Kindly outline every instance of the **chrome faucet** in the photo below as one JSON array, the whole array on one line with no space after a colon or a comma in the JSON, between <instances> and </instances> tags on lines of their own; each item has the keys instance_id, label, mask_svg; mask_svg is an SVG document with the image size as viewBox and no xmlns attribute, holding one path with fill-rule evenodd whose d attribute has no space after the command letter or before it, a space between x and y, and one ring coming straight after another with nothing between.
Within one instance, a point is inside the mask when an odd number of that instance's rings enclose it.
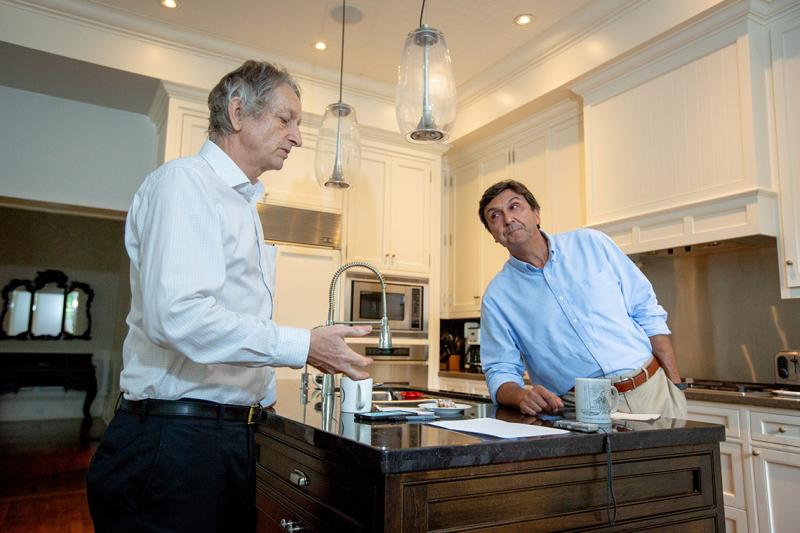
<instances>
[{"instance_id":1,"label":"chrome faucet","mask_svg":"<svg viewBox=\"0 0 800 533\"><path fill-rule=\"evenodd\" d=\"M365 262L357 261L344 264L334 274L330 286L328 315L325 325L329 326L337 324L358 325L380 325L378 345L379 349L388 350L392 349L391 333L389 327L385 283L382 274L373 266ZM380 282L382 301L382 318L378 321L335 321L335 295L337 282L342 273L354 267L361 267L372 271ZM335 389L334 375L330 374L323 374L322 393L323 400L334 395ZM301 403L307 402L308 373L304 371L301 380Z\"/></svg>"}]
</instances>

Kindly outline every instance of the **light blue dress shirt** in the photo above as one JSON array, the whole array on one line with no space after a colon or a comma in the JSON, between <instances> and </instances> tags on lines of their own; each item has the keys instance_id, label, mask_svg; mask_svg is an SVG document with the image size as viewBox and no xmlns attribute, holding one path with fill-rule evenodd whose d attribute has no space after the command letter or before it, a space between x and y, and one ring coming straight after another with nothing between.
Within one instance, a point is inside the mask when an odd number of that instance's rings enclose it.
<instances>
[{"instance_id":1,"label":"light blue dress shirt","mask_svg":"<svg viewBox=\"0 0 800 533\"><path fill-rule=\"evenodd\" d=\"M523 387L523 373L526 368L533 383L540 384L560 396L573 388L575 377L596 377L613 376L639 369L653 356L649 336L671 333L666 324L667 312L658 304L651 283L609 237L595 230L582 229L558 235L545 235L549 243L549 257L543 269L511 257L490 283L483 297L481 317L481 360L489 390L495 402L497 389L505 382L514 382Z\"/></svg>"}]
</instances>

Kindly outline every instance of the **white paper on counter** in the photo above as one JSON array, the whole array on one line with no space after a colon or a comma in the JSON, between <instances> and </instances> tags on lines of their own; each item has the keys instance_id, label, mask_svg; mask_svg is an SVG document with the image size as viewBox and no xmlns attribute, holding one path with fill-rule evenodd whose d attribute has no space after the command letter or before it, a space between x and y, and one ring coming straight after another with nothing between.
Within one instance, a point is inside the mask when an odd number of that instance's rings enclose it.
<instances>
[{"instance_id":1,"label":"white paper on counter","mask_svg":"<svg viewBox=\"0 0 800 533\"><path fill-rule=\"evenodd\" d=\"M620 412L616 412L611 414L612 420L619 420L642 421L654 421L660 418L661 414L636 414Z\"/></svg>"},{"instance_id":2,"label":"white paper on counter","mask_svg":"<svg viewBox=\"0 0 800 533\"><path fill-rule=\"evenodd\" d=\"M502 438L513 438L537 436L545 436L569 433L568 431L556 428L508 422L492 418L476 418L472 419L432 422L428 424L450 430L489 435Z\"/></svg>"}]
</instances>

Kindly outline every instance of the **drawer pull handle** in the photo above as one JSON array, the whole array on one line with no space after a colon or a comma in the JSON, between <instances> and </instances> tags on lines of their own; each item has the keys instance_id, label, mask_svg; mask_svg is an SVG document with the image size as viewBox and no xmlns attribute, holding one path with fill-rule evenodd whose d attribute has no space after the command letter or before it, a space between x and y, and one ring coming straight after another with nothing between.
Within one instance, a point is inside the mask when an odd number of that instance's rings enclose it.
<instances>
[{"instance_id":1,"label":"drawer pull handle","mask_svg":"<svg viewBox=\"0 0 800 533\"><path fill-rule=\"evenodd\" d=\"M793 266L794 265L794 261L790 259L788 259L784 262L789 266Z\"/></svg>"},{"instance_id":2,"label":"drawer pull handle","mask_svg":"<svg viewBox=\"0 0 800 533\"><path fill-rule=\"evenodd\" d=\"M307 528L301 522L297 521L289 520L285 519L281 519L280 524L284 531L289 533L293 533L299 531L305 530Z\"/></svg>"},{"instance_id":3,"label":"drawer pull handle","mask_svg":"<svg viewBox=\"0 0 800 533\"><path fill-rule=\"evenodd\" d=\"M779 425L778 430L781 433L785 433L787 431L785 427Z\"/></svg>"},{"instance_id":4,"label":"drawer pull handle","mask_svg":"<svg viewBox=\"0 0 800 533\"><path fill-rule=\"evenodd\" d=\"M299 469L295 469L290 473L289 478L290 482L294 484L299 487L305 487L310 484L310 480L306 474Z\"/></svg>"},{"instance_id":5,"label":"drawer pull handle","mask_svg":"<svg viewBox=\"0 0 800 533\"><path fill-rule=\"evenodd\" d=\"M753 450L752 453L753 456L759 456L760 454L761 453L757 450Z\"/></svg>"}]
</instances>

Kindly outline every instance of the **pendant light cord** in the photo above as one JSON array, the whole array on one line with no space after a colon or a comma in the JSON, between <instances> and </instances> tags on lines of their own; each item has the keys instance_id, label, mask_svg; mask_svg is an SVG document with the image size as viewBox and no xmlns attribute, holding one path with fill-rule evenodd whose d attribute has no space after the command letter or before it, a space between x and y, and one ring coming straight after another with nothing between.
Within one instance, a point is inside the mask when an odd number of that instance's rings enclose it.
<instances>
[{"instance_id":1,"label":"pendant light cord","mask_svg":"<svg viewBox=\"0 0 800 533\"><path fill-rule=\"evenodd\" d=\"M423 19L423 15L425 7L425 4L426 0L423 0L421 10L419 23L419 27L422 27Z\"/></svg>"},{"instance_id":2,"label":"pendant light cord","mask_svg":"<svg viewBox=\"0 0 800 533\"><path fill-rule=\"evenodd\" d=\"M342 29L341 44L340 67L340 73L339 96L339 103L342 104L343 70L344 51L345 33L346 9L346 0L343 0L342 19Z\"/></svg>"}]
</instances>

